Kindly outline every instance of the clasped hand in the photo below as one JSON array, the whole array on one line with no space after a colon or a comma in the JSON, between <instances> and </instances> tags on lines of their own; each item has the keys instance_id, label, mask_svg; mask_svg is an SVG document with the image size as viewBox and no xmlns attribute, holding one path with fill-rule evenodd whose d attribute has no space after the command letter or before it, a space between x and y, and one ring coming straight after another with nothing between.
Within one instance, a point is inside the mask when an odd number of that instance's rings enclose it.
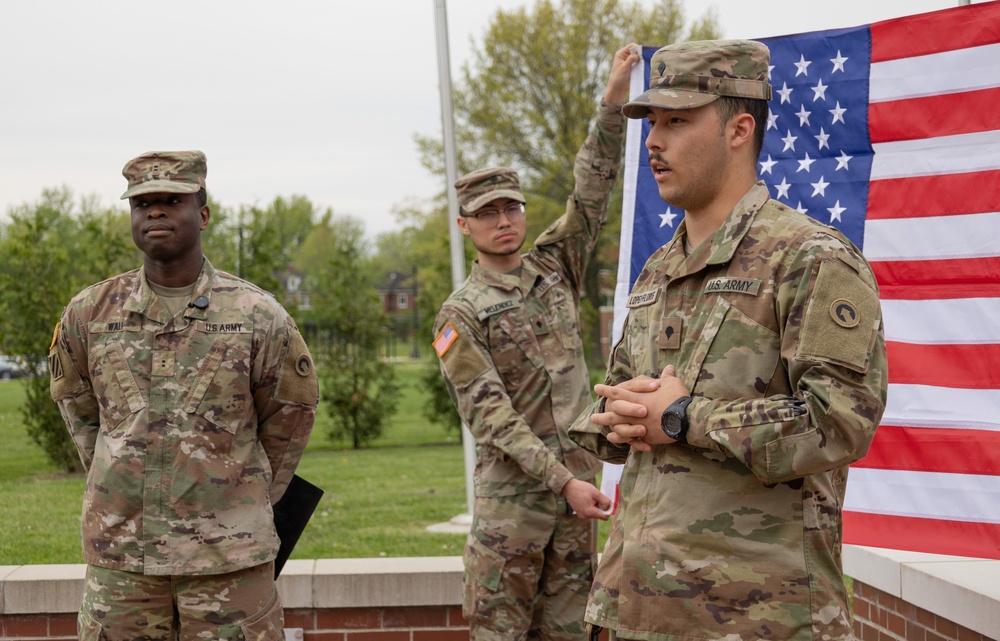
<instances>
[{"instance_id":1,"label":"clasped hand","mask_svg":"<svg viewBox=\"0 0 1000 641\"><path fill-rule=\"evenodd\" d=\"M645 376L640 376L614 386L599 384L593 388L598 395L606 398L604 412L592 414L591 422L611 428L607 436L608 442L619 445L629 445L633 450L649 452L653 445L668 444L676 441L663 432L660 424L663 411L676 399L690 394L676 375L675 366L667 365L658 379Z\"/></svg>"}]
</instances>

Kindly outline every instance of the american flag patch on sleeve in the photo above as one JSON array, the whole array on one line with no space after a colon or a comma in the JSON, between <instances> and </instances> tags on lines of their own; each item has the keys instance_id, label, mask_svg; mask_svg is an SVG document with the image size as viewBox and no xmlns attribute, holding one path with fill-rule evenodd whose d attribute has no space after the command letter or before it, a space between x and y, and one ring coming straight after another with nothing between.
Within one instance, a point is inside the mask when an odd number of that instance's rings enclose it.
<instances>
[{"instance_id":1,"label":"american flag patch on sleeve","mask_svg":"<svg viewBox=\"0 0 1000 641\"><path fill-rule=\"evenodd\" d=\"M458 333L454 328L451 323L448 323L440 334L433 343L435 350L439 358L443 356L458 337Z\"/></svg>"}]
</instances>

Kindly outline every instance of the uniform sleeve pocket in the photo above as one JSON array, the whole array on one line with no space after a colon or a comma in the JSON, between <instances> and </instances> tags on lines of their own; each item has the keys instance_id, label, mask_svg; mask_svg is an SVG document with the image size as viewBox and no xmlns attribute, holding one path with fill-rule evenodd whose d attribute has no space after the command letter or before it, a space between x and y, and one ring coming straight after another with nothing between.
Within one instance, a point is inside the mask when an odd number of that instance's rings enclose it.
<instances>
[{"instance_id":1,"label":"uniform sleeve pocket","mask_svg":"<svg viewBox=\"0 0 1000 641\"><path fill-rule=\"evenodd\" d=\"M881 321L880 306L877 293L839 262L827 261L821 264L813 295L806 312L797 355L800 360L816 360L836 363L861 374L867 373L875 340Z\"/></svg>"}]
</instances>

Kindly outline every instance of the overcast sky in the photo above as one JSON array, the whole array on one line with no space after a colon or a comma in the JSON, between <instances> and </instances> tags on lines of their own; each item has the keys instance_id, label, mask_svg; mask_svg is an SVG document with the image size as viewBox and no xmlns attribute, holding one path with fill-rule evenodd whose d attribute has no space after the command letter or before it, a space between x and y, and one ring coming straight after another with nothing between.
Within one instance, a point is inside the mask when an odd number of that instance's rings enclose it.
<instances>
[{"instance_id":1,"label":"overcast sky","mask_svg":"<svg viewBox=\"0 0 1000 641\"><path fill-rule=\"evenodd\" d=\"M44 188L67 185L77 196L96 194L103 204L116 204L126 185L120 169L129 158L153 149L202 149L208 157L208 189L225 207L268 202L278 195L304 194L316 205L363 219L370 236L395 227L394 209L403 204L428 200L444 186L420 165L413 134L440 135L441 125L434 0L280 0L174 0L170 2L43 0L4 2L0 8L0 213L23 202L36 202ZM955 6L957 0L685 0L689 22L715 5L725 37L751 38L844 27ZM533 0L453 0L447 4L451 68L454 79L497 9L533 5Z\"/></svg>"}]
</instances>

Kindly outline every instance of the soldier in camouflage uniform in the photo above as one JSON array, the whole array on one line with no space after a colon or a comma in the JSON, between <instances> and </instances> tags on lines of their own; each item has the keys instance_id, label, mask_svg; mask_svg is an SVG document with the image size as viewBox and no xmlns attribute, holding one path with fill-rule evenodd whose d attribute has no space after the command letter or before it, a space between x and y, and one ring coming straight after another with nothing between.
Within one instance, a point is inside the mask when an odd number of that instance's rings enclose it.
<instances>
[{"instance_id":1,"label":"soldier in camouflage uniform","mask_svg":"<svg viewBox=\"0 0 1000 641\"><path fill-rule=\"evenodd\" d=\"M631 118L648 118L651 127L646 144L661 198L686 212L673 239L651 255L630 293L623 335L614 348L605 385L595 386L600 401L572 425L571 438L604 460L625 464L620 487L621 499L588 602L586 620L596 628L610 628L611 639L674 640L806 639L845 640L854 638L841 564L841 514L849 464L865 455L885 406L887 378L885 347L876 281L862 254L841 233L771 199L755 173L767 115L769 50L753 41L712 41L670 45L653 54L649 89L622 109Z\"/></svg>"},{"instance_id":2,"label":"soldier in camouflage uniform","mask_svg":"<svg viewBox=\"0 0 1000 641\"><path fill-rule=\"evenodd\" d=\"M461 209L458 225L476 247L478 257L467 280L443 305L435 322L435 346L446 382L462 418L476 439L475 501L473 523L464 554L464 615L470 622L472 641L584 640L583 614L596 560L596 519L605 519L611 501L593 485L599 462L568 439L566 429L591 400L579 323L579 303L586 266L605 220L609 197L619 170L624 124L620 110L627 97L630 69L639 57L629 46L616 52L606 91L594 126L577 155L575 165L575 190L568 200L566 213L537 238L534 249L520 255L525 236L524 201L516 172L506 168L480 170L463 176L455 185Z\"/></svg>"},{"instance_id":3,"label":"soldier in camouflage uniform","mask_svg":"<svg viewBox=\"0 0 1000 641\"><path fill-rule=\"evenodd\" d=\"M88 472L82 518L83 555L88 567L78 632L83 640L168 639L282 640L283 615L274 580L273 560L279 547L271 507L286 489L306 445L314 419L319 390L309 352L293 320L270 294L243 280L214 269L202 253L200 235L210 221L205 189L206 161L202 152L149 152L125 164L133 239L144 255L143 267L90 286L71 300L57 328L50 353L51 391Z\"/></svg>"}]
</instances>

